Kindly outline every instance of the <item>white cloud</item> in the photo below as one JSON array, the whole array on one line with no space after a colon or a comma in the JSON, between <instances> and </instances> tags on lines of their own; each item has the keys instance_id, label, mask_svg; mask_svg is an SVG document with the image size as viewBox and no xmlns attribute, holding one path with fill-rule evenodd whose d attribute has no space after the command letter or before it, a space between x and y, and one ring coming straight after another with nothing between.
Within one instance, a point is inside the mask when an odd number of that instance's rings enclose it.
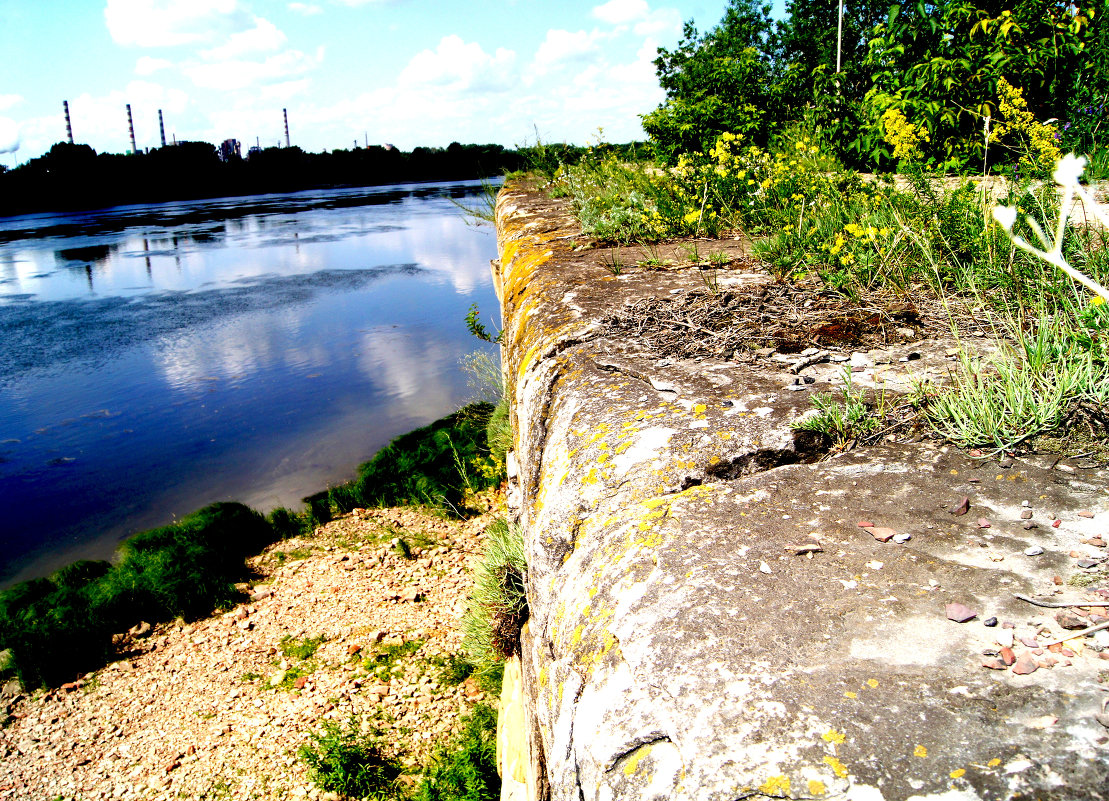
<instances>
[{"instance_id":1,"label":"white cloud","mask_svg":"<svg viewBox=\"0 0 1109 801\"><path fill-rule=\"evenodd\" d=\"M197 87L228 91L244 89L260 84L274 83L310 72L318 67L323 58L323 48L319 47L315 55L306 54L298 50L287 50L259 61L249 60L236 60L204 63L194 62L182 66L182 70Z\"/></svg>"},{"instance_id":2,"label":"white cloud","mask_svg":"<svg viewBox=\"0 0 1109 801\"><path fill-rule=\"evenodd\" d=\"M498 48L493 55L487 54L478 43L465 43L459 36L453 34L442 38L435 51L423 50L412 58L399 77L399 85L410 88L424 86L440 87L451 92L468 92L508 88L512 86L516 57L515 51Z\"/></svg>"},{"instance_id":3,"label":"white cloud","mask_svg":"<svg viewBox=\"0 0 1109 801\"><path fill-rule=\"evenodd\" d=\"M236 0L120 0L108 0L104 13L109 33L117 44L145 47L175 46L210 42L250 28L252 20L250 15L240 8Z\"/></svg>"},{"instance_id":4,"label":"white cloud","mask_svg":"<svg viewBox=\"0 0 1109 801\"><path fill-rule=\"evenodd\" d=\"M232 34L227 42L212 49L201 51L201 58L212 61L229 61L253 54L278 50L287 42L287 36L272 23L260 17L255 17L253 28Z\"/></svg>"},{"instance_id":5,"label":"white cloud","mask_svg":"<svg viewBox=\"0 0 1109 801\"><path fill-rule=\"evenodd\" d=\"M306 93L310 86L311 80L307 78L285 81L279 83L263 86L261 89L260 94L263 99L276 100L280 101L284 103L296 96Z\"/></svg>"},{"instance_id":6,"label":"white cloud","mask_svg":"<svg viewBox=\"0 0 1109 801\"><path fill-rule=\"evenodd\" d=\"M650 13L648 17L635 24L633 29L636 34L645 37L662 37L671 38L677 36L682 31L682 17L678 10L671 8L666 8Z\"/></svg>"},{"instance_id":7,"label":"white cloud","mask_svg":"<svg viewBox=\"0 0 1109 801\"><path fill-rule=\"evenodd\" d=\"M0 117L0 153L11 153L16 151L20 148L21 140L19 125L14 121L4 117Z\"/></svg>"},{"instance_id":8,"label":"white cloud","mask_svg":"<svg viewBox=\"0 0 1109 801\"><path fill-rule=\"evenodd\" d=\"M24 99L22 95L16 94L0 94L0 111L7 110L21 103Z\"/></svg>"},{"instance_id":9,"label":"white cloud","mask_svg":"<svg viewBox=\"0 0 1109 801\"><path fill-rule=\"evenodd\" d=\"M320 6L313 4L309 4L298 2L289 2L286 7L291 11L306 16L310 16L319 14L324 11Z\"/></svg>"},{"instance_id":10,"label":"white cloud","mask_svg":"<svg viewBox=\"0 0 1109 801\"><path fill-rule=\"evenodd\" d=\"M629 23L647 16L649 9L646 0L610 0L610 2L594 7L590 13L593 17L609 24L620 25Z\"/></svg>"},{"instance_id":11,"label":"white cloud","mask_svg":"<svg viewBox=\"0 0 1109 801\"><path fill-rule=\"evenodd\" d=\"M597 42L602 38L597 32L591 34L584 31L572 32L552 28L538 49L535 58L535 65L541 72L562 64L592 60L601 55L601 50Z\"/></svg>"},{"instance_id":12,"label":"white cloud","mask_svg":"<svg viewBox=\"0 0 1109 801\"><path fill-rule=\"evenodd\" d=\"M173 62L166 59L156 58L149 56L142 56L137 61L134 70L135 74L141 76L149 76L160 70L168 69L173 67Z\"/></svg>"}]
</instances>

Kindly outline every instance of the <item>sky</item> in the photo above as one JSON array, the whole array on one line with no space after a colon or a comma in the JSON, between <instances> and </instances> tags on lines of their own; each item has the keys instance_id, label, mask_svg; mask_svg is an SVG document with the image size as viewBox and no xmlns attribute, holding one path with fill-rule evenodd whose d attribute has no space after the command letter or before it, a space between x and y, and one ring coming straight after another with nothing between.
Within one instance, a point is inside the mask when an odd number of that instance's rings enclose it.
<instances>
[{"instance_id":1,"label":"sky","mask_svg":"<svg viewBox=\"0 0 1109 801\"><path fill-rule=\"evenodd\" d=\"M139 149L159 147L158 110L163 110L167 140L241 141L243 148L284 144L282 109L288 110L291 143L311 152L389 143L407 151L416 146L444 147L452 142L521 145L542 141L584 144L601 139L617 142L643 138L639 117L664 100L652 63L659 47L673 47L679 40L683 21L692 19L701 31L718 23L728 0L268 0L0 0L0 164L10 167L36 157L66 138L62 101L69 100L74 140L104 153L130 150L125 104L131 104Z\"/></svg>"}]
</instances>

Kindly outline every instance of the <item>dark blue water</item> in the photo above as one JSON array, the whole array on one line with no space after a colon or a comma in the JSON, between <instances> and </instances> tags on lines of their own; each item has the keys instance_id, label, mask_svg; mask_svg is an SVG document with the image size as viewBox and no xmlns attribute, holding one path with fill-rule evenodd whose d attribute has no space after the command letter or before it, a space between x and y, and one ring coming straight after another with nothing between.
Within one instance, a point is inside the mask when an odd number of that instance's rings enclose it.
<instances>
[{"instance_id":1,"label":"dark blue water","mask_svg":"<svg viewBox=\"0 0 1109 801\"><path fill-rule=\"evenodd\" d=\"M128 533L166 523L215 500L240 500L265 511L278 505L298 506L301 497L352 477L355 467L393 437L454 410L474 396L460 361L482 344L467 333L463 320L471 302L481 306L487 326L497 306L488 267L497 250L491 230L470 226L456 205L481 189L471 183L337 190L124 207L88 213L35 215L0 220L0 584L41 574L76 558L106 558Z\"/></svg>"}]
</instances>

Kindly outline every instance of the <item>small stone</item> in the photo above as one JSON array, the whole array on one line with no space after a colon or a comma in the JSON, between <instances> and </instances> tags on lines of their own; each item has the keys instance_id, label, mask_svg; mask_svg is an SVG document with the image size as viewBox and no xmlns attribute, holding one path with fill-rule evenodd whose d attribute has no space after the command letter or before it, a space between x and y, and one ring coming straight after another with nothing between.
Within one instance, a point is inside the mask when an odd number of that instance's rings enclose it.
<instances>
[{"instance_id":1,"label":"small stone","mask_svg":"<svg viewBox=\"0 0 1109 801\"><path fill-rule=\"evenodd\" d=\"M869 527L868 531L878 542L885 543L894 538L898 534L895 530L885 527Z\"/></svg>"},{"instance_id":2,"label":"small stone","mask_svg":"<svg viewBox=\"0 0 1109 801\"><path fill-rule=\"evenodd\" d=\"M968 451L968 455L972 458L980 458L983 456L983 452L977 448L973 448Z\"/></svg>"},{"instance_id":3,"label":"small stone","mask_svg":"<svg viewBox=\"0 0 1109 801\"><path fill-rule=\"evenodd\" d=\"M294 688L299 690L304 688L308 681L308 677L302 676L297 678L294 682Z\"/></svg>"},{"instance_id":4,"label":"small stone","mask_svg":"<svg viewBox=\"0 0 1109 801\"><path fill-rule=\"evenodd\" d=\"M991 528L991 523L988 519L984 518L978 518L977 523L978 527L984 529Z\"/></svg>"},{"instance_id":5,"label":"small stone","mask_svg":"<svg viewBox=\"0 0 1109 801\"><path fill-rule=\"evenodd\" d=\"M862 520L858 522L857 526L861 528L871 528L874 524L871 522L866 520Z\"/></svg>"},{"instance_id":6,"label":"small stone","mask_svg":"<svg viewBox=\"0 0 1109 801\"><path fill-rule=\"evenodd\" d=\"M1055 585L1060 586L1063 584L1063 580L1061 576L1054 575L1052 580Z\"/></svg>"},{"instance_id":7,"label":"small stone","mask_svg":"<svg viewBox=\"0 0 1109 801\"><path fill-rule=\"evenodd\" d=\"M1016 659L1012 667L1012 672L1018 675L1027 675L1035 672L1039 667L1035 660L1028 654L1023 654Z\"/></svg>"},{"instance_id":8,"label":"small stone","mask_svg":"<svg viewBox=\"0 0 1109 801\"><path fill-rule=\"evenodd\" d=\"M1044 554L1044 550L1041 546L1035 545L1029 547L1024 550L1024 554L1028 556L1036 556Z\"/></svg>"},{"instance_id":9,"label":"small stone","mask_svg":"<svg viewBox=\"0 0 1109 801\"><path fill-rule=\"evenodd\" d=\"M1094 516L1093 512L1087 509L1082 509L1077 512L1078 516L1083 518L1092 519Z\"/></svg>"},{"instance_id":10,"label":"small stone","mask_svg":"<svg viewBox=\"0 0 1109 801\"><path fill-rule=\"evenodd\" d=\"M994 658L985 658L980 663L982 667L994 670L1004 670L1008 667L1002 659Z\"/></svg>"},{"instance_id":11,"label":"small stone","mask_svg":"<svg viewBox=\"0 0 1109 801\"><path fill-rule=\"evenodd\" d=\"M1062 610L1055 615L1056 620L1062 628L1070 630L1082 629L1088 627L1088 621L1083 618L1073 611L1069 610Z\"/></svg>"},{"instance_id":12,"label":"small stone","mask_svg":"<svg viewBox=\"0 0 1109 801\"><path fill-rule=\"evenodd\" d=\"M907 533L898 533L893 537L893 541L898 544L903 544L912 539L911 534Z\"/></svg>"},{"instance_id":13,"label":"small stone","mask_svg":"<svg viewBox=\"0 0 1109 801\"><path fill-rule=\"evenodd\" d=\"M1051 522L1051 526L1054 528L1059 528L1061 524L1061 520L1057 518Z\"/></svg>"},{"instance_id":14,"label":"small stone","mask_svg":"<svg viewBox=\"0 0 1109 801\"><path fill-rule=\"evenodd\" d=\"M772 571L769 565L764 561L760 561L759 571L765 574L771 574Z\"/></svg>"},{"instance_id":15,"label":"small stone","mask_svg":"<svg viewBox=\"0 0 1109 801\"><path fill-rule=\"evenodd\" d=\"M1020 637L1019 639L1023 645L1029 648L1035 649L1039 648L1038 640L1034 637Z\"/></svg>"},{"instance_id":16,"label":"small stone","mask_svg":"<svg viewBox=\"0 0 1109 801\"><path fill-rule=\"evenodd\" d=\"M1037 524L1029 520L1022 523L1022 528L1027 531L1039 528Z\"/></svg>"},{"instance_id":17,"label":"small stone","mask_svg":"<svg viewBox=\"0 0 1109 801\"><path fill-rule=\"evenodd\" d=\"M960 623L968 622L977 616L978 614L962 603L950 603L946 605L946 615L949 620Z\"/></svg>"},{"instance_id":18,"label":"small stone","mask_svg":"<svg viewBox=\"0 0 1109 801\"><path fill-rule=\"evenodd\" d=\"M347 654L351 656L358 654L362 650L362 646L357 644L352 644L347 647Z\"/></svg>"},{"instance_id":19,"label":"small stone","mask_svg":"<svg viewBox=\"0 0 1109 801\"><path fill-rule=\"evenodd\" d=\"M983 621L983 625L987 627L996 627L998 624L998 619L995 617L991 617Z\"/></svg>"},{"instance_id":20,"label":"small stone","mask_svg":"<svg viewBox=\"0 0 1109 801\"><path fill-rule=\"evenodd\" d=\"M969 497L963 496L952 506L950 513L957 516L965 515L969 510L970 506Z\"/></svg>"},{"instance_id":21,"label":"small stone","mask_svg":"<svg viewBox=\"0 0 1109 801\"><path fill-rule=\"evenodd\" d=\"M1006 666L1010 666L1014 664L1016 660L1013 650L1009 647L1002 647L999 652L999 656Z\"/></svg>"},{"instance_id":22,"label":"small stone","mask_svg":"<svg viewBox=\"0 0 1109 801\"><path fill-rule=\"evenodd\" d=\"M1021 504L1022 508L1030 508L1031 506L1030 501L1026 500L1022 500Z\"/></svg>"},{"instance_id":23,"label":"small stone","mask_svg":"<svg viewBox=\"0 0 1109 801\"><path fill-rule=\"evenodd\" d=\"M1078 567L1084 569L1091 569L1097 567L1100 562L1097 560L1086 558L1078 560L1077 565Z\"/></svg>"},{"instance_id":24,"label":"small stone","mask_svg":"<svg viewBox=\"0 0 1109 801\"><path fill-rule=\"evenodd\" d=\"M1033 517L1033 513L1031 509L1025 509L1021 511L1020 516L1022 520L1029 520Z\"/></svg>"},{"instance_id":25,"label":"small stone","mask_svg":"<svg viewBox=\"0 0 1109 801\"><path fill-rule=\"evenodd\" d=\"M1096 536L1085 541L1085 544L1095 547L1100 548L1106 548L1106 543L1100 536Z\"/></svg>"}]
</instances>

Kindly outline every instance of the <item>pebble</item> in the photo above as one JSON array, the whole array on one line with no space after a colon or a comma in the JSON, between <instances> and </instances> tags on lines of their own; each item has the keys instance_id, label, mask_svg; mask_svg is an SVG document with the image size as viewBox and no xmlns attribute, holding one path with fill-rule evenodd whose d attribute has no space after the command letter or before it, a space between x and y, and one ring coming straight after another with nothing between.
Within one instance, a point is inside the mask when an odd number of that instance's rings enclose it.
<instances>
[{"instance_id":1,"label":"pebble","mask_svg":"<svg viewBox=\"0 0 1109 801\"><path fill-rule=\"evenodd\" d=\"M950 510L950 513L957 516L965 515L970 509L969 497L964 496L957 501L955 503Z\"/></svg>"},{"instance_id":2,"label":"pebble","mask_svg":"<svg viewBox=\"0 0 1109 801\"><path fill-rule=\"evenodd\" d=\"M867 529L872 536L879 542L884 543L888 542L896 536L897 536L897 532L891 528L874 526Z\"/></svg>"},{"instance_id":3,"label":"pebble","mask_svg":"<svg viewBox=\"0 0 1109 801\"><path fill-rule=\"evenodd\" d=\"M1044 550L1041 546L1035 545L1029 547L1024 550L1024 554L1028 556L1036 556L1044 554Z\"/></svg>"},{"instance_id":4,"label":"pebble","mask_svg":"<svg viewBox=\"0 0 1109 801\"><path fill-rule=\"evenodd\" d=\"M898 544L903 544L907 542L912 538L911 534L907 533L899 533L894 535L893 541Z\"/></svg>"},{"instance_id":5,"label":"pebble","mask_svg":"<svg viewBox=\"0 0 1109 801\"><path fill-rule=\"evenodd\" d=\"M947 619L960 623L968 622L978 615L977 613L962 603L948 603L945 608Z\"/></svg>"},{"instance_id":6,"label":"pebble","mask_svg":"<svg viewBox=\"0 0 1109 801\"><path fill-rule=\"evenodd\" d=\"M1039 666L1036 661L1029 654L1023 654L1017 658L1012 666L1012 672L1018 675L1025 675L1033 673L1037 670Z\"/></svg>"},{"instance_id":7,"label":"pebble","mask_svg":"<svg viewBox=\"0 0 1109 801\"><path fill-rule=\"evenodd\" d=\"M983 621L983 625L987 627L996 627L998 624L998 619L995 617L990 617Z\"/></svg>"},{"instance_id":8,"label":"pebble","mask_svg":"<svg viewBox=\"0 0 1109 801\"><path fill-rule=\"evenodd\" d=\"M1020 515L1021 519L1025 520L1029 520L1032 518L1033 514L1031 509L1024 509Z\"/></svg>"},{"instance_id":9,"label":"pebble","mask_svg":"<svg viewBox=\"0 0 1109 801\"><path fill-rule=\"evenodd\" d=\"M1088 519L1092 519L1094 516L1093 512L1087 509L1082 509L1077 512L1077 516Z\"/></svg>"}]
</instances>

